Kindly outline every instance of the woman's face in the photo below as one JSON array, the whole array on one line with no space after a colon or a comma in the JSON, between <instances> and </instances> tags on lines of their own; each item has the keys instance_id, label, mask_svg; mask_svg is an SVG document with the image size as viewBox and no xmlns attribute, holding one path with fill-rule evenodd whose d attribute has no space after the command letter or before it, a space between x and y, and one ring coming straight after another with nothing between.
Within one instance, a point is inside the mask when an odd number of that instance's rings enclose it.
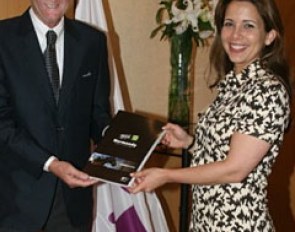
<instances>
[{"instance_id":1,"label":"woman's face","mask_svg":"<svg viewBox=\"0 0 295 232\"><path fill-rule=\"evenodd\" d=\"M276 32L272 29L268 34L264 29L264 25L263 21L256 8L252 3L245 1L232 1L228 6L225 13L225 17L223 25L221 32L221 38L223 46L230 60L234 64L235 72L238 73L249 64L256 59L260 57L261 52L264 46L271 44L275 38Z\"/></svg>"},{"instance_id":2,"label":"woman's face","mask_svg":"<svg viewBox=\"0 0 295 232\"><path fill-rule=\"evenodd\" d=\"M31 0L31 4L34 11L41 21L49 27L51 28L57 25L60 20L63 16L69 5L69 0Z\"/></svg>"}]
</instances>

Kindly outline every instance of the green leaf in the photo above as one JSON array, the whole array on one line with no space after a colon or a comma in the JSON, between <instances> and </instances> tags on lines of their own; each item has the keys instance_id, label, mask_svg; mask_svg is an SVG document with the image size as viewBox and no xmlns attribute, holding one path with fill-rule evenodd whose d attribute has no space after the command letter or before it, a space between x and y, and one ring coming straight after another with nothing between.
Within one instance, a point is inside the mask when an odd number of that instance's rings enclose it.
<instances>
[{"instance_id":1,"label":"green leaf","mask_svg":"<svg viewBox=\"0 0 295 232\"><path fill-rule=\"evenodd\" d=\"M159 31L163 28L163 25L161 25L159 26L152 31L150 37L150 38L154 38Z\"/></svg>"},{"instance_id":2,"label":"green leaf","mask_svg":"<svg viewBox=\"0 0 295 232\"><path fill-rule=\"evenodd\" d=\"M205 44L203 40L203 39L200 38L199 35L195 35L194 37L193 35L193 38L197 46L197 47L202 46L206 45Z\"/></svg>"},{"instance_id":3,"label":"green leaf","mask_svg":"<svg viewBox=\"0 0 295 232\"><path fill-rule=\"evenodd\" d=\"M201 31L206 31L211 30L209 31L214 31L214 29L209 21L207 21L205 22L199 19L198 24L200 32Z\"/></svg>"},{"instance_id":4,"label":"green leaf","mask_svg":"<svg viewBox=\"0 0 295 232\"><path fill-rule=\"evenodd\" d=\"M159 8L157 12L156 13L156 20L157 24L161 24L162 22L163 11L167 9L163 8Z\"/></svg>"}]
</instances>

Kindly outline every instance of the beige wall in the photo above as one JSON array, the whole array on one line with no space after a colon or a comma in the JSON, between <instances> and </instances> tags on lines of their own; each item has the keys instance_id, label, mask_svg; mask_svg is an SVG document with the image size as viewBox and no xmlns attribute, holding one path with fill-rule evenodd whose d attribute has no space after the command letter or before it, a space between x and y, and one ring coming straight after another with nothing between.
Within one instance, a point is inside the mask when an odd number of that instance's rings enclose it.
<instances>
[{"instance_id":1,"label":"beige wall","mask_svg":"<svg viewBox=\"0 0 295 232\"><path fill-rule=\"evenodd\" d=\"M155 12L157 12L159 0L146 1L130 0L102 0L105 5L110 31L111 38L115 52L120 77L120 81L124 88L125 98L130 101L129 108L139 111L150 113L165 118L167 111L168 89L170 72L169 59L169 43L166 41L160 41L158 37L151 39L149 37L150 33L155 27ZM291 150L294 142L294 129L293 126L287 137L286 141L271 179L270 200L272 213L279 232L295 231L294 227L295 203L295 187L294 160L294 152ZM196 119L196 113L206 107L212 99L213 95L207 88L203 78L204 71L208 64L208 48L198 48L195 65L194 98L194 119ZM179 186L175 184L171 184L161 188L158 192L167 216L171 231L177 231L178 227ZM0 18L3 19L20 13L28 7L29 0L0 0ZM294 51L294 30L291 30L294 20L293 11L291 14L291 9L294 9L294 1L282 0L278 2L284 13L284 20L290 29L287 34L287 39L289 48L289 52ZM169 157L164 155L154 154L147 165L154 166L180 167L180 158L176 157ZM73 17L73 5L67 14ZM292 61L294 65L294 56Z\"/></svg>"}]
</instances>

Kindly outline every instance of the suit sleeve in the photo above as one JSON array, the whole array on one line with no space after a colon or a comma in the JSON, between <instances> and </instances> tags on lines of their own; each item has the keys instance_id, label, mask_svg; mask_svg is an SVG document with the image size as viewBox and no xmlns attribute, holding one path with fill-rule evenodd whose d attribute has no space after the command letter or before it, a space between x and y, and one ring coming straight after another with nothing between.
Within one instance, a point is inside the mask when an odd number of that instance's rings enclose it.
<instances>
[{"instance_id":1,"label":"suit sleeve","mask_svg":"<svg viewBox=\"0 0 295 232\"><path fill-rule=\"evenodd\" d=\"M23 125L17 120L17 110L13 105L12 95L13 93L10 87L5 68L3 64L3 57L1 57L0 62L0 151L0 162L8 162L7 165L14 165L10 163L15 163L15 165L25 169L29 173L37 177L42 173L44 164L49 157L49 153L39 145L34 139L27 131Z\"/></svg>"},{"instance_id":2,"label":"suit sleeve","mask_svg":"<svg viewBox=\"0 0 295 232\"><path fill-rule=\"evenodd\" d=\"M103 130L110 120L110 98L109 100L110 92L110 81L108 61L108 57L106 37L104 34L101 34L99 45L99 54L98 73L96 87L94 97L92 128L91 133L93 141L96 143L100 140L101 136Z\"/></svg>"}]
</instances>

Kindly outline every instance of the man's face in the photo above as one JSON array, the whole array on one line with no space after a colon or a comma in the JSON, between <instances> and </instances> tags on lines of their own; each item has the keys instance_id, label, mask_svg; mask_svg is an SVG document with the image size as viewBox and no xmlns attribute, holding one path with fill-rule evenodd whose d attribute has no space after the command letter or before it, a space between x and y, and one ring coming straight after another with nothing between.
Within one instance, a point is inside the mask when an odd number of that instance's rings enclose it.
<instances>
[{"instance_id":1,"label":"man's face","mask_svg":"<svg viewBox=\"0 0 295 232\"><path fill-rule=\"evenodd\" d=\"M65 13L69 5L70 0L31 0L31 4L34 11L41 21L49 27L51 28L57 25L58 23Z\"/></svg>"}]
</instances>

